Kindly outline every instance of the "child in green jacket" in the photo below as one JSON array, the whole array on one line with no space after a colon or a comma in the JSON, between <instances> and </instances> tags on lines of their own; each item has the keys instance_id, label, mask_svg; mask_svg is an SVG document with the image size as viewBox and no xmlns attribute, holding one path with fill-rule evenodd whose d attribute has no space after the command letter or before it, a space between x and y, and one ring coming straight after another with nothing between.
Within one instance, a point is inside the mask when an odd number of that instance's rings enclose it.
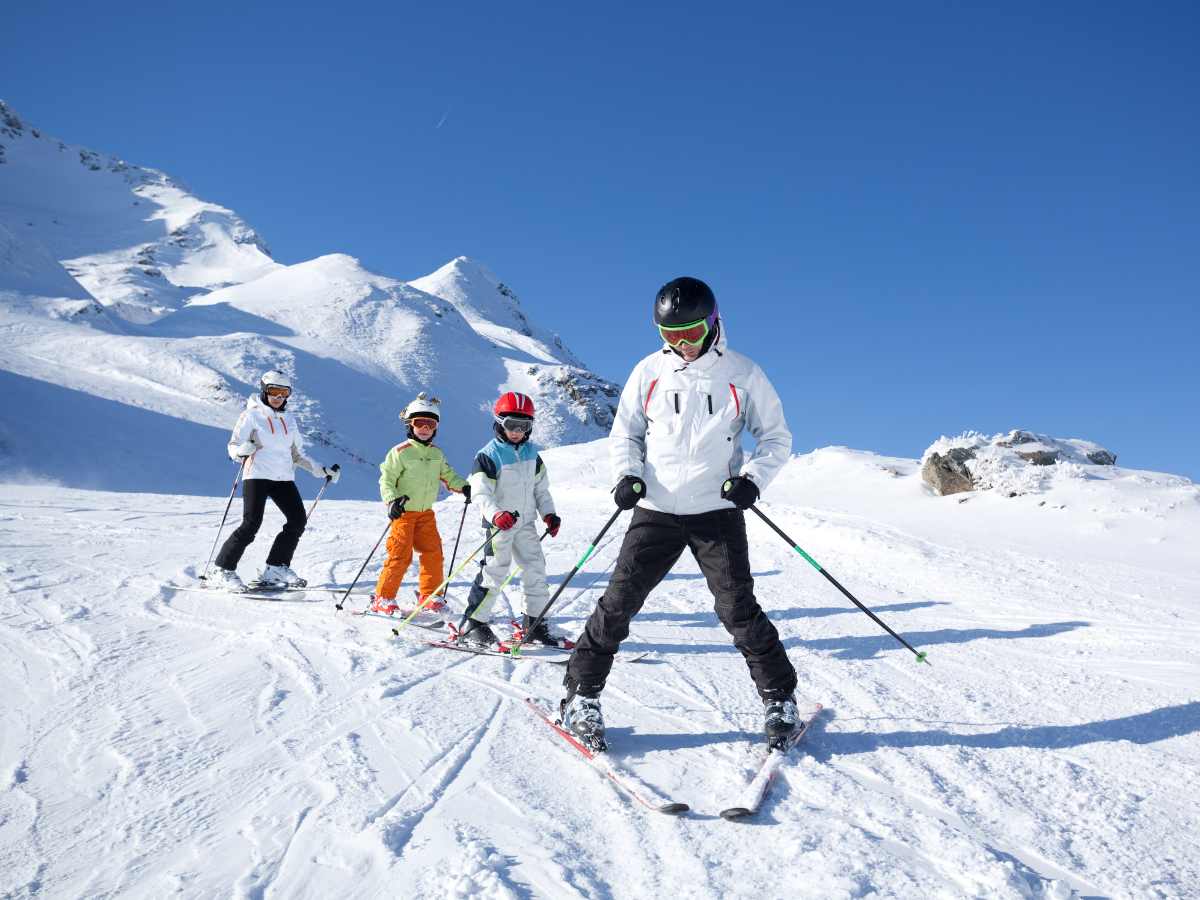
<instances>
[{"instance_id":1,"label":"child in green jacket","mask_svg":"<svg viewBox=\"0 0 1200 900\"><path fill-rule=\"evenodd\" d=\"M469 503L471 487L447 462L441 449L432 443L440 421L440 402L422 391L403 411L401 418L407 425L407 439L391 449L381 466L380 491L392 523L387 545L387 557L375 589L371 610L390 615L400 610L394 598L411 563L414 550L419 554L420 564L417 598L418 605L438 588L444 578L442 542L432 507L442 483L451 491L462 493ZM440 598L430 598L424 609L439 610L446 606Z\"/></svg>"}]
</instances>

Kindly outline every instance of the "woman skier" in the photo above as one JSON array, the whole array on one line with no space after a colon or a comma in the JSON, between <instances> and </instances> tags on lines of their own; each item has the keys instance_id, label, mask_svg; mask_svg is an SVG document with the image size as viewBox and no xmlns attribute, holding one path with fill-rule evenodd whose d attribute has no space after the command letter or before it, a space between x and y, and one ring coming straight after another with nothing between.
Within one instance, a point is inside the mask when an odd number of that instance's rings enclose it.
<instances>
[{"instance_id":1,"label":"woman skier","mask_svg":"<svg viewBox=\"0 0 1200 900\"><path fill-rule=\"evenodd\" d=\"M243 463L243 520L224 543L215 561L216 567L207 579L209 587L240 592L248 589L235 571L244 551L254 540L261 525L267 499L272 499L285 516L285 524L273 543L260 576L251 586L258 588L304 587L307 583L290 568L295 549L307 523L303 502L294 480L294 466L299 465L318 477L337 482L340 476L338 466L327 467L319 465L306 454L303 438L294 416L285 411L293 387L288 375L272 370L261 376L259 393L250 395L231 435L227 449L232 459Z\"/></svg>"}]
</instances>

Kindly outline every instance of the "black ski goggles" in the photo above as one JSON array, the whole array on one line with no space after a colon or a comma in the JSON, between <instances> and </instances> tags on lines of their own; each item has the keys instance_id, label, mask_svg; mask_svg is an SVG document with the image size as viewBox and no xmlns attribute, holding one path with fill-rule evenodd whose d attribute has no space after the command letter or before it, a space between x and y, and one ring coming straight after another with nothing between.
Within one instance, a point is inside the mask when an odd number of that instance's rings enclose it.
<instances>
[{"instance_id":1,"label":"black ski goggles","mask_svg":"<svg viewBox=\"0 0 1200 900\"><path fill-rule=\"evenodd\" d=\"M496 416L494 421L507 431L512 431L527 434L531 432L535 421L529 417L509 416Z\"/></svg>"}]
</instances>

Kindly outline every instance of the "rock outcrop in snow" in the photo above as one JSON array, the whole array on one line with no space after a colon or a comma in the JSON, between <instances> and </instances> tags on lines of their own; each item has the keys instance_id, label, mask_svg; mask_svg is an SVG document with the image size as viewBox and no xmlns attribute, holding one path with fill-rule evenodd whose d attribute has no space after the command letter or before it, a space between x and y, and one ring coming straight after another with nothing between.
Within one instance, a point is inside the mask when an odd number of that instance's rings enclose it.
<instances>
[{"instance_id":1,"label":"rock outcrop in snow","mask_svg":"<svg viewBox=\"0 0 1200 900\"><path fill-rule=\"evenodd\" d=\"M1055 478L1087 478L1087 467L1116 465L1116 455L1094 442L1076 439L1059 439L1015 429L1007 433L986 437L976 432L968 432L953 438L943 437L927 448L922 457L922 478L940 495L976 490L995 490L1010 496L1036 492Z\"/></svg>"}]
</instances>

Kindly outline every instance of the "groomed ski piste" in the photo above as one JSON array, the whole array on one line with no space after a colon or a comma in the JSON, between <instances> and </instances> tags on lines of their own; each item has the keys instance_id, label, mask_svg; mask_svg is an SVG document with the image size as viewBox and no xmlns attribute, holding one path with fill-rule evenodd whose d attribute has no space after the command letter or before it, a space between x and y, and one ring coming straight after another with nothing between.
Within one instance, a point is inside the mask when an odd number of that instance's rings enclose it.
<instances>
[{"instance_id":1,"label":"groomed ski piste","mask_svg":"<svg viewBox=\"0 0 1200 900\"><path fill-rule=\"evenodd\" d=\"M763 757L762 711L743 663L715 618L706 585L687 556L649 600L623 650L649 656L614 668L603 700L614 761L690 812L669 817L634 804L532 714L523 698L557 703L562 669L426 648L427 632L393 637L389 621L334 613L334 596L312 591L271 601L166 588L200 574L226 497L81 491L49 485L0 485L0 895L7 897L951 897L1197 897L1200 806L1200 493L1187 479L1114 467L1065 470L1037 492L1011 498L992 491L935 498L921 483L915 461L829 447L791 460L760 506L832 574L930 659L921 666L756 519L748 518L757 595L779 629L800 676L798 698L825 709L782 767L758 814L736 822L718 817L741 793ZM546 453L564 530L545 545L553 585L575 563L612 510L604 441ZM309 581L348 584L383 526L382 504L341 500L329 489L293 564ZM629 515L623 516L564 594L553 625L575 634L604 587ZM281 520L273 507L241 570L252 575ZM463 502L454 496L436 507L448 555ZM452 585L451 605L461 609L466 577ZM299 482L311 501L316 480Z\"/></svg>"}]
</instances>

